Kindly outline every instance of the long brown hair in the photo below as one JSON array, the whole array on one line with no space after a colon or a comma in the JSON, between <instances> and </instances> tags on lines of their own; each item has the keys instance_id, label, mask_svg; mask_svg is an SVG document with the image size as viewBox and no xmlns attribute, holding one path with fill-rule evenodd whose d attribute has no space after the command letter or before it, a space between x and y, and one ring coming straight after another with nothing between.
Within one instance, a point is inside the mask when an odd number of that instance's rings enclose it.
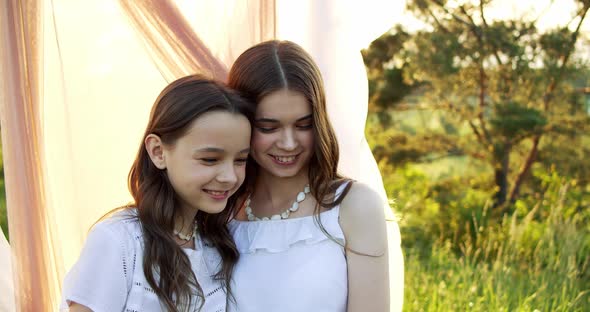
<instances>
[{"instance_id":1,"label":"long brown hair","mask_svg":"<svg viewBox=\"0 0 590 312\"><path fill-rule=\"evenodd\" d=\"M225 111L236 114L242 114L252 120L252 105L233 91L217 82L198 75L192 75L174 81L163 90L155 101L137 156L129 172L128 185L136 207L144 236L145 251L143 258L144 273L148 282L168 311L177 311L182 307L188 307L193 296L200 298L200 308L204 303L205 297L193 271L187 256L173 239L174 220L178 213L179 199L168 178L167 171L159 169L153 164L143 143L148 134L157 134L165 144L172 144L186 133L193 121L204 113L212 111ZM209 214L199 211L195 217L201 237L213 245L221 255L222 265L216 276L225 286L228 296L231 297L230 277L239 254L226 226L229 216L233 215L235 196L229 199L227 207L220 214ZM155 275L159 276L158 282ZM196 295L192 289L196 289Z\"/></svg>"},{"instance_id":2,"label":"long brown hair","mask_svg":"<svg viewBox=\"0 0 590 312\"><path fill-rule=\"evenodd\" d=\"M244 52L237 58L230 71L227 85L241 92L254 103L259 103L261 99L273 92L286 89L303 94L312 107L314 139L314 153L310 161L308 176L311 192L318 202L314 214L319 222L319 213L321 208L329 209L339 205L350 188L351 182L346 187L342 195L337 198L331 196L339 186L349 180L338 174L337 169L339 158L339 151L336 136L327 115L325 94L322 76L318 67L308 53L301 46L289 41L271 40L255 45ZM249 164L249 170L256 170L257 166L251 158L252 165ZM248 177L254 176L254 172L250 171L247 175L248 182L253 183ZM323 226L319 223L323 231Z\"/></svg>"}]
</instances>

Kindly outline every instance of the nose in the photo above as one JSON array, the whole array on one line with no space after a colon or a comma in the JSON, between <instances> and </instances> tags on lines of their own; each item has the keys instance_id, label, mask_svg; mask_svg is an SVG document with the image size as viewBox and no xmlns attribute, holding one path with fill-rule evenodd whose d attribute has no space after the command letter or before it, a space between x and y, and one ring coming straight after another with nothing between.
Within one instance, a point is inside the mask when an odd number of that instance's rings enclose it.
<instances>
[{"instance_id":1,"label":"nose","mask_svg":"<svg viewBox=\"0 0 590 312\"><path fill-rule=\"evenodd\" d=\"M277 147L284 150L289 151L295 150L297 148L298 144L295 134L293 130L294 129L286 129L282 132L280 140L277 143Z\"/></svg>"},{"instance_id":2,"label":"nose","mask_svg":"<svg viewBox=\"0 0 590 312\"><path fill-rule=\"evenodd\" d=\"M238 176L236 171L237 169L234 165L232 160L232 162L228 162L222 166L217 176L217 180L222 183L229 184L234 184L238 182Z\"/></svg>"}]
</instances>

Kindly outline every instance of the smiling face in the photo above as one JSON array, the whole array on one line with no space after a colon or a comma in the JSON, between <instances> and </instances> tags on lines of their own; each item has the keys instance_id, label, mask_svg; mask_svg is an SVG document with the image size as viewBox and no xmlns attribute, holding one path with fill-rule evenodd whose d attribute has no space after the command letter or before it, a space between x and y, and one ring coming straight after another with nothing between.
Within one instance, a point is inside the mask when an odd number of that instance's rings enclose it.
<instances>
[{"instance_id":1,"label":"smiling face","mask_svg":"<svg viewBox=\"0 0 590 312\"><path fill-rule=\"evenodd\" d=\"M263 98L257 106L251 144L252 155L262 171L277 177L291 177L301 174L307 174L308 165L313 154L314 140L312 108L303 94L285 89L271 93Z\"/></svg>"},{"instance_id":2,"label":"smiling face","mask_svg":"<svg viewBox=\"0 0 590 312\"><path fill-rule=\"evenodd\" d=\"M162 169L166 169L168 177L181 203L183 209L201 210L208 213L219 213L225 208L228 198L237 190L244 180L245 176L245 169L249 148L251 129L249 121L243 115L220 111L214 111L203 114L194 121L186 133L172 144L168 145L162 144L161 163L154 163Z\"/></svg>"}]
</instances>

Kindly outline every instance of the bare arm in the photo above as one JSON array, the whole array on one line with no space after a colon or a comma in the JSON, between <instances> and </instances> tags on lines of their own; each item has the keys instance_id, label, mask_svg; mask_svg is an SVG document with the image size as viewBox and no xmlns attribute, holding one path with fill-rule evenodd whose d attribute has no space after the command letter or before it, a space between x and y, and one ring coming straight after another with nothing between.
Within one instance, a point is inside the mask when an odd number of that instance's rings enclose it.
<instances>
[{"instance_id":1,"label":"bare arm","mask_svg":"<svg viewBox=\"0 0 590 312\"><path fill-rule=\"evenodd\" d=\"M348 312L373 311L389 311L390 302L388 248L386 223L383 209L385 204L377 193L364 184L355 183L341 204L340 213L340 223L345 235L347 248L346 253L348 272Z\"/></svg>"}]
</instances>

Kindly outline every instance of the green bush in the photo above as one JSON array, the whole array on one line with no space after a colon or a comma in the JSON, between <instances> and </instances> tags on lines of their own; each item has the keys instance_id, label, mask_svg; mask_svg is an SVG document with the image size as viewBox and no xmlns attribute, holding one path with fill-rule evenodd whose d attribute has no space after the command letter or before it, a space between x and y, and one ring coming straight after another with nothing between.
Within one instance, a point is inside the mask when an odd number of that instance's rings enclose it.
<instances>
[{"instance_id":1,"label":"green bush","mask_svg":"<svg viewBox=\"0 0 590 312\"><path fill-rule=\"evenodd\" d=\"M540 182L543 192L539 194L528 194L517 201L511 209L512 213L498 217L490 212L489 200L492 193L485 190L485 178L445 178L434 180L417 166L407 165L396 170L381 162L387 193L395 199L395 207L399 216L406 262L406 276L405 311L590 311L590 212L587 208L589 199L587 187L578 185L577 181L562 177L553 170L543 170L538 166L533 172L534 178Z\"/></svg>"}]
</instances>

